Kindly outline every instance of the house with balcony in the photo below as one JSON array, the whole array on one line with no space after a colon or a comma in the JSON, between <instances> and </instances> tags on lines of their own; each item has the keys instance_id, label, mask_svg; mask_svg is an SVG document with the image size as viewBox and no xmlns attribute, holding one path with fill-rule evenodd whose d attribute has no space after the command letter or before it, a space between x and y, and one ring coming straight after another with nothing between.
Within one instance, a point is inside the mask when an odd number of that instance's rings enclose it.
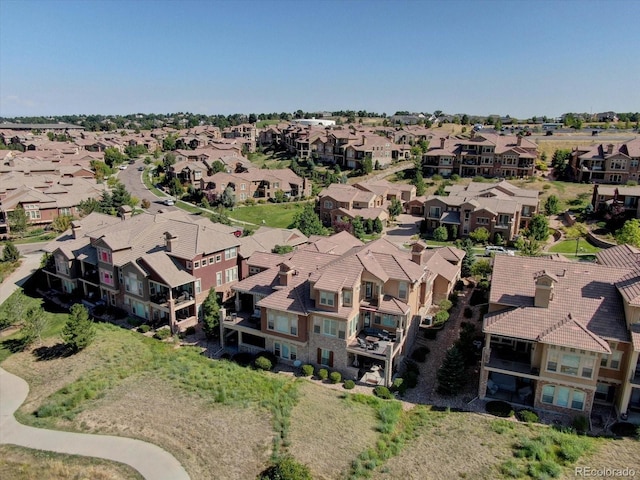
<instances>
[{"instance_id":1,"label":"house with balcony","mask_svg":"<svg viewBox=\"0 0 640 480\"><path fill-rule=\"evenodd\" d=\"M640 139L637 138L622 144L600 144L592 146L578 147L572 150L570 158L568 171L572 179L578 182L620 184L625 184L629 181L638 181L640 177Z\"/></svg>"},{"instance_id":2,"label":"house with balcony","mask_svg":"<svg viewBox=\"0 0 640 480\"><path fill-rule=\"evenodd\" d=\"M364 219L370 218L373 220L378 217L385 226L388 219L386 195L344 184L332 184L320 192L318 196L318 213L321 220L326 226L331 226L343 221L345 217L351 219L360 216Z\"/></svg>"},{"instance_id":3,"label":"house with balcony","mask_svg":"<svg viewBox=\"0 0 640 480\"><path fill-rule=\"evenodd\" d=\"M640 283L640 270L634 256L629 255L629 247L623 245L607 250L598 255L598 265L578 262L563 262L537 257L497 256L494 262L488 312L483 319L484 342L479 389L479 398L495 398L540 409L574 415L590 415L596 406L613 410L621 417L640 424L640 366L637 361L640 350L640 305L638 294Z\"/></svg>"},{"instance_id":4,"label":"house with balcony","mask_svg":"<svg viewBox=\"0 0 640 480\"><path fill-rule=\"evenodd\" d=\"M255 352L269 350L283 361L308 363L342 372L345 378L357 379L369 383L390 385L392 377L413 342L422 316L432 303L434 283L441 273L437 269L452 267L446 260L447 267L433 262L430 267L421 245L411 252L404 251L383 238L365 245L358 245L340 254L323 253L311 245L284 256L276 266L262 270L233 286L236 293L235 311L222 313L221 338L224 346L235 350Z\"/></svg>"},{"instance_id":5,"label":"house with balcony","mask_svg":"<svg viewBox=\"0 0 640 480\"><path fill-rule=\"evenodd\" d=\"M515 177L520 178L533 176L535 167L535 161L538 154L537 145L533 142L520 135L502 135L472 131L468 137L462 136L448 136L435 139L427 152L423 154L422 163L424 172L427 176L437 174L447 178L454 174L464 177L482 176L487 177Z\"/></svg>"},{"instance_id":6,"label":"house with balcony","mask_svg":"<svg viewBox=\"0 0 640 480\"><path fill-rule=\"evenodd\" d=\"M248 152L255 152L257 136L257 130L255 124L244 123L246 124L242 124L228 127L222 131L222 138L241 139L246 146Z\"/></svg>"},{"instance_id":7,"label":"house with balcony","mask_svg":"<svg viewBox=\"0 0 640 480\"><path fill-rule=\"evenodd\" d=\"M596 183L593 188L592 203L595 211L624 209L625 214L632 218L640 218L640 186L621 186L601 185Z\"/></svg>"},{"instance_id":8,"label":"house with balcony","mask_svg":"<svg viewBox=\"0 0 640 480\"><path fill-rule=\"evenodd\" d=\"M527 228L533 216L538 213L539 205L539 191L518 188L505 181L493 184L473 182L466 186L456 185L446 187L448 196L431 195L426 197L423 209L428 233L441 226L447 227L450 238L464 238L477 228L484 227L489 231L492 241L498 233L506 241L513 241L522 229ZM416 204L411 204L412 211L417 209Z\"/></svg>"},{"instance_id":9,"label":"house with balcony","mask_svg":"<svg viewBox=\"0 0 640 480\"><path fill-rule=\"evenodd\" d=\"M94 213L72 223L72 230L47 245L52 260L44 269L48 290L68 295L73 301L82 302L91 307L99 302L124 309L130 314L157 324L168 324L175 333L197 323L200 308L210 289L214 288L224 302L231 296L230 288L238 279L238 248L241 242L235 235L236 229L183 213L166 215L141 214L124 219Z\"/></svg>"}]
</instances>

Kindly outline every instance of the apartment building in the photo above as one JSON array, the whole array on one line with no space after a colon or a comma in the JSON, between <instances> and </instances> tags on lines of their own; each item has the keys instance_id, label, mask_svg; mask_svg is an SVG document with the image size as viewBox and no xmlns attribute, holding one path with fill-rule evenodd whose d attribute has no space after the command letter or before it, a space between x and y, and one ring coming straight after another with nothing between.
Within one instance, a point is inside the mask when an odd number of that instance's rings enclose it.
<instances>
[{"instance_id":1,"label":"apartment building","mask_svg":"<svg viewBox=\"0 0 640 480\"><path fill-rule=\"evenodd\" d=\"M468 137L458 136L448 136L433 140L429 149L423 156L422 165L426 175L438 174L446 178L455 173L463 177L483 176L488 177L526 177L534 175L535 161L538 155L537 145L523 136L503 135L472 131Z\"/></svg>"},{"instance_id":2,"label":"apartment building","mask_svg":"<svg viewBox=\"0 0 640 480\"><path fill-rule=\"evenodd\" d=\"M601 144L585 147L577 147L572 150L569 162L569 171L572 179L579 182L596 183L624 184L630 181L638 181L640 172L639 166L640 162L640 138L621 144Z\"/></svg>"},{"instance_id":3,"label":"apartment building","mask_svg":"<svg viewBox=\"0 0 640 480\"><path fill-rule=\"evenodd\" d=\"M319 200L317 206L320 219L327 226L332 226L343 221L345 217L351 220L358 216L364 219L380 219L385 226L388 219L387 206L387 202L383 194L349 185L343 184L332 184L320 192L318 196Z\"/></svg>"},{"instance_id":4,"label":"apartment building","mask_svg":"<svg viewBox=\"0 0 640 480\"><path fill-rule=\"evenodd\" d=\"M640 218L640 186L622 186L600 185L596 183L593 188L592 203L595 211L600 211L612 209L620 207L630 216L636 218Z\"/></svg>"},{"instance_id":5,"label":"apartment building","mask_svg":"<svg viewBox=\"0 0 640 480\"><path fill-rule=\"evenodd\" d=\"M221 325L221 337L224 345L243 351L257 352L268 349L285 362L310 363L342 372L345 377L389 385L393 374L408 351L416 335L421 317L432 303L435 282L446 274L455 284L461 268L441 258L439 262L431 260L439 255L437 250L429 255L425 254L424 245L415 244L411 252L403 251L383 238L365 245L361 244L339 254L325 253L312 245L277 259L258 259L264 264L277 264L260 271L235 285L236 299L235 311L225 315ZM374 378L361 369L366 364L380 375Z\"/></svg>"},{"instance_id":6,"label":"apartment building","mask_svg":"<svg viewBox=\"0 0 640 480\"><path fill-rule=\"evenodd\" d=\"M67 295L71 299L92 306L100 302L124 309L132 315L157 323L168 323L173 331L181 331L197 323L201 304L212 287L224 301L231 296L231 286L238 281L238 249L240 242L236 235L237 229L213 223L207 219L178 212L169 214L142 214L124 219L95 213L72 223L72 233L68 232L48 245L52 260L44 269L49 290Z\"/></svg>"},{"instance_id":7,"label":"apartment building","mask_svg":"<svg viewBox=\"0 0 640 480\"><path fill-rule=\"evenodd\" d=\"M210 202L216 201L229 186L235 194L237 202L243 202L249 199L273 199L278 191L282 191L286 198L303 198L311 195L312 183L309 179L299 176L290 169L267 169L249 168L249 169L233 173L219 172L212 175L205 175L200 178L199 182L194 185L205 193Z\"/></svg>"},{"instance_id":8,"label":"apartment building","mask_svg":"<svg viewBox=\"0 0 640 480\"><path fill-rule=\"evenodd\" d=\"M528 190L519 188L505 181L493 184L473 182L467 186L455 185L446 187L448 196L431 195L426 197L423 207L428 233L441 226L447 226L451 238L458 238L465 237L477 228L484 227L489 231L492 241L498 233L505 241L513 241L522 229L527 228L532 218L539 210L539 192L535 190ZM419 211L419 207L410 202L411 211Z\"/></svg>"},{"instance_id":9,"label":"apartment building","mask_svg":"<svg viewBox=\"0 0 640 480\"><path fill-rule=\"evenodd\" d=\"M639 300L640 272L637 261L640 253L636 248L623 245L598 253L598 264L558 261L541 258L498 256L494 262L488 312L483 319L484 344L479 392L480 398L496 398L540 409L575 415L590 415L595 405L613 408L622 417L640 424L640 367L638 360L640 349L640 305Z\"/></svg>"}]
</instances>

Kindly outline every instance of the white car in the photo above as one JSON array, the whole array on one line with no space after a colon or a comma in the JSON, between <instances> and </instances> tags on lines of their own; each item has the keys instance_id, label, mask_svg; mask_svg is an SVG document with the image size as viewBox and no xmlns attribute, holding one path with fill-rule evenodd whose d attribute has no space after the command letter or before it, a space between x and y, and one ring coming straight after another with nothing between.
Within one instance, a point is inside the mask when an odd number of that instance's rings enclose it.
<instances>
[{"instance_id":1,"label":"white car","mask_svg":"<svg viewBox=\"0 0 640 480\"><path fill-rule=\"evenodd\" d=\"M501 246L487 246L485 249L485 256L490 256L494 254L497 255L505 255L514 256L515 254L514 250L509 250Z\"/></svg>"},{"instance_id":2,"label":"white car","mask_svg":"<svg viewBox=\"0 0 640 480\"><path fill-rule=\"evenodd\" d=\"M169 206L173 206L175 203L173 199L169 198L168 198L163 201L164 205Z\"/></svg>"},{"instance_id":3,"label":"white car","mask_svg":"<svg viewBox=\"0 0 640 480\"><path fill-rule=\"evenodd\" d=\"M127 164L123 164L118 167L121 170L126 170L128 166Z\"/></svg>"}]
</instances>

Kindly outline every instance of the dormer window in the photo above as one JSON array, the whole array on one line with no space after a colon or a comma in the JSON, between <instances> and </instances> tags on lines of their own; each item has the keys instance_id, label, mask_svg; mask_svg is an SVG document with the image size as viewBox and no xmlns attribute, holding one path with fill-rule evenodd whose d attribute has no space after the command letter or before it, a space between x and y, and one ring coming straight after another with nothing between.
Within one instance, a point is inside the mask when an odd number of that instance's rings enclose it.
<instances>
[{"instance_id":1,"label":"dormer window","mask_svg":"<svg viewBox=\"0 0 640 480\"><path fill-rule=\"evenodd\" d=\"M350 290L343 290L342 295L342 302L344 306L352 306L352 291Z\"/></svg>"},{"instance_id":2,"label":"dormer window","mask_svg":"<svg viewBox=\"0 0 640 480\"><path fill-rule=\"evenodd\" d=\"M320 303L321 305L333 307L335 304L335 294L332 292L320 291Z\"/></svg>"},{"instance_id":3,"label":"dormer window","mask_svg":"<svg viewBox=\"0 0 640 480\"><path fill-rule=\"evenodd\" d=\"M97 249L98 257L99 261L103 263L111 264L112 262L111 252L110 251L103 248L98 247Z\"/></svg>"}]
</instances>

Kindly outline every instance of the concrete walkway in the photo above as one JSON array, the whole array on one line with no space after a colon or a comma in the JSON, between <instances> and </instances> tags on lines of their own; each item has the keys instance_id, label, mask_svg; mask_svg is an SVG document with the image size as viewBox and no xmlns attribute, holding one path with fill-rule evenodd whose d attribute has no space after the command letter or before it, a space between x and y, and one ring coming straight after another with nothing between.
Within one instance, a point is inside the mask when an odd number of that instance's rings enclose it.
<instances>
[{"instance_id":1,"label":"concrete walkway","mask_svg":"<svg viewBox=\"0 0 640 480\"><path fill-rule=\"evenodd\" d=\"M138 471L141 475L150 480L188 480L189 476L177 460L166 451L150 443L123 437L84 434L49 430L25 426L17 422L13 414L26 399L29 389L28 384L22 379L0 368L0 444L11 444L34 449L51 451L61 453L102 458L126 464Z\"/></svg>"},{"instance_id":2,"label":"concrete walkway","mask_svg":"<svg viewBox=\"0 0 640 480\"><path fill-rule=\"evenodd\" d=\"M36 251L35 252L27 254L21 257L21 263L19 267L0 284L0 304L2 304L13 292L24 284L39 267L42 256L42 252Z\"/></svg>"}]
</instances>

